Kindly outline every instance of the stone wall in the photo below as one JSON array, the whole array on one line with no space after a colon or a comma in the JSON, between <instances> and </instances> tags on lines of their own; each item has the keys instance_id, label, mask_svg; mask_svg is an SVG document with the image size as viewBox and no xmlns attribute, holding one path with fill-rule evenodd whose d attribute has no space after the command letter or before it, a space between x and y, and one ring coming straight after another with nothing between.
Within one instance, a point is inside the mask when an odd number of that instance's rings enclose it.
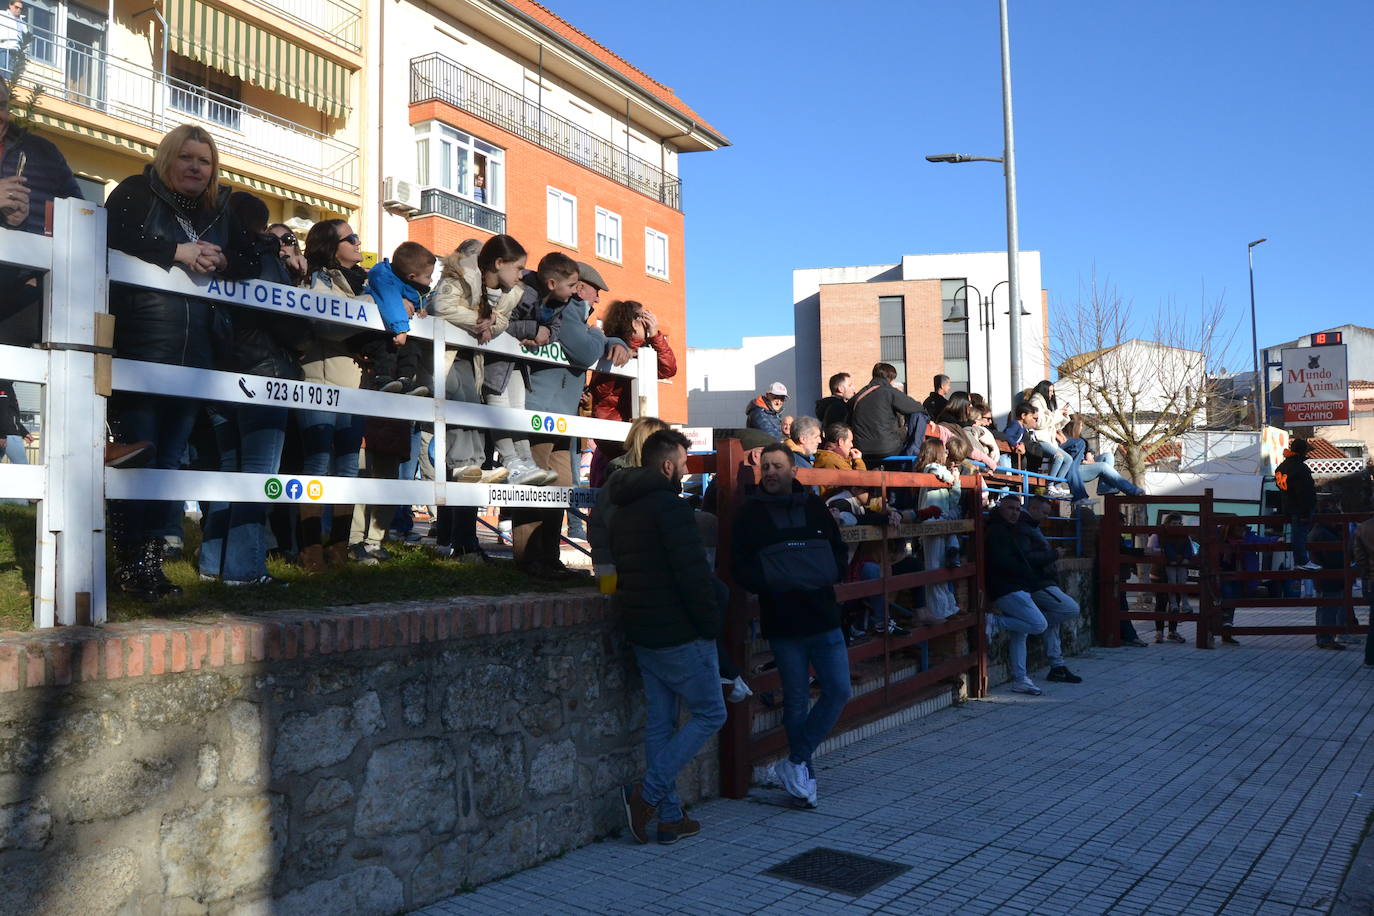
<instances>
[{"instance_id":1,"label":"stone wall","mask_svg":"<svg viewBox=\"0 0 1374 916\"><path fill-rule=\"evenodd\" d=\"M97 630L66 629L0 639L0 914L226 914L260 916L399 913L552 857L616 830L624 822L615 788L640 773L643 708L637 675L605 598L580 595L351 608L334 614L279 614L220 620L208 625L124 624ZM713 742L679 784L687 802L716 793L717 750Z\"/></svg>"}]
</instances>

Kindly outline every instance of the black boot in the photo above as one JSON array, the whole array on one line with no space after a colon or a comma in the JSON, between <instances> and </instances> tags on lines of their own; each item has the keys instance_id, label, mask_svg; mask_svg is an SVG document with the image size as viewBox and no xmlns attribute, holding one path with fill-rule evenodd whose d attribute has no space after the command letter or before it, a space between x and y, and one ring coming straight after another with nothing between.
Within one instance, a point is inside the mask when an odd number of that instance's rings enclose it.
<instances>
[{"instance_id":1,"label":"black boot","mask_svg":"<svg viewBox=\"0 0 1374 916\"><path fill-rule=\"evenodd\" d=\"M140 557L141 579L145 592L151 595L151 600L156 600L163 597L181 594L182 589L167 579L162 569L165 546L165 540L159 537L146 540L143 544Z\"/></svg>"}]
</instances>

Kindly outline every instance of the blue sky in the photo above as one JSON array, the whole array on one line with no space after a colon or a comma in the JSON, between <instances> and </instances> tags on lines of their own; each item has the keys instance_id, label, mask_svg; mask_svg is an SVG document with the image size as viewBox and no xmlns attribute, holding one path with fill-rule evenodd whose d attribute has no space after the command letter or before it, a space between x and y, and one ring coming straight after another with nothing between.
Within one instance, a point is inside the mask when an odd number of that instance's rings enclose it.
<instances>
[{"instance_id":1,"label":"blue sky","mask_svg":"<svg viewBox=\"0 0 1374 916\"><path fill-rule=\"evenodd\" d=\"M1222 297L1247 344L1236 362L1249 363L1246 242L1266 235L1271 241L1255 250L1260 345L1346 322L1374 324L1370 303L1374 119L1374 4L1364 0L1300 4L1270 0L1154 0L1144 3L1011 0L1011 22L1021 246L1041 250L1051 306L1072 302L1095 270L1145 313L1172 299L1183 309ZM999 165L931 165L922 156L945 151L1000 155L1002 143L996 0L821 3L810 0L657 4L619 0L546 0L551 8L673 89L735 143L731 149L683 156L690 345L729 346L747 334L790 333L792 268L894 262L901 254L1005 248L1004 197Z\"/></svg>"}]
</instances>

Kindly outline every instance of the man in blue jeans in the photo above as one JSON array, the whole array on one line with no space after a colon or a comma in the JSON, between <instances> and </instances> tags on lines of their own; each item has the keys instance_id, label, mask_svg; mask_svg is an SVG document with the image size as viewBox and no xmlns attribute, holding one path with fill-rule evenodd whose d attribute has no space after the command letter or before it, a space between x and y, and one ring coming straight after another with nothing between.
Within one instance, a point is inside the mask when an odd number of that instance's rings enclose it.
<instances>
[{"instance_id":1,"label":"man in blue jeans","mask_svg":"<svg viewBox=\"0 0 1374 916\"><path fill-rule=\"evenodd\" d=\"M1047 622L1043 635L1045 649L1050 668L1046 679L1053 682L1081 683L1083 679L1068 669L1063 656L1060 629L1061 624L1075 620L1080 616L1080 609L1076 602L1059 588L1054 570L1059 555L1038 526L1049 516L1051 508L1050 500L1035 494L1028 499L1016 528L1017 539L1037 581L1030 597Z\"/></svg>"},{"instance_id":2,"label":"man in blue jeans","mask_svg":"<svg viewBox=\"0 0 1374 916\"><path fill-rule=\"evenodd\" d=\"M609 546L618 577L613 609L624 621L643 678L646 702L644 781L622 787L622 799L631 833L639 843L648 843L648 823L657 817L656 839L663 845L700 833L700 824L684 814L675 786L678 775L726 720L716 645L721 626L721 608L714 578L692 508L680 495L689 440L676 430L660 430L644 441L641 466L617 471L616 510L609 524ZM679 701L686 705L691 717L677 729Z\"/></svg>"},{"instance_id":3,"label":"man in blue jeans","mask_svg":"<svg viewBox=\"0 0 1374 916\"><path fill-rule=\"evenodd\" d=\"M820 498L796 483L793 453L783 444L766 445L760 455L761 488L744 504L735 521L732 544L732 572L737 584L758 595L762 633L768 639L782 683L784 698L783 724L788 738L789 756L770 767L770 774L792 795L813 808L817 803L817 784L811 764L816 749L835 725L851 695L848 659L834 587L844 576L848 555L836 524ZM810 705L809 667L814 669L821 694L814 706Z\"/></svg>"},{"instance_id":4,"label":"man in blue jeans","mask_svg":"<svg viewBox=\"0 0 1374 916\"><path fill-rule=\"evenodd\" d=\"M1044 691L1028 677L1026 640L1028 635L1046 633L1047 621L1031 594L1039 587L1040 578L1026 556L1017 535L1017 530L1022 514L1022 503L1018 496L1008 495L989 513L985 533L988 596L994 603L993 612L986 618L989 639L1000 629L1009 635L1009 658L1012 678L1010 690L1037 697Z\"/></svg>"}]
</instances>

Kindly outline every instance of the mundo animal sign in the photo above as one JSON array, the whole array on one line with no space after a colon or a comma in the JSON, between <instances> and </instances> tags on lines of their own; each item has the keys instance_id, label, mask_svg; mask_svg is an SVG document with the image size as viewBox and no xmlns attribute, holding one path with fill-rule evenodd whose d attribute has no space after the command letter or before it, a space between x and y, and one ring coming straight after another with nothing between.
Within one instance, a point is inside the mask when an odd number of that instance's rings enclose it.
<instances>
[{"instance_id":1,"label":"mundo animal sign","mask_svg":"<svg viewBox=\"0 0 1374 916\"><path fill-rule=\"evenodd\" d=\"M1346 345L1286 349L1282 350L1282 388L1285 425L1349 425L1349 388Z\"/></svg>"}]
</instances>

